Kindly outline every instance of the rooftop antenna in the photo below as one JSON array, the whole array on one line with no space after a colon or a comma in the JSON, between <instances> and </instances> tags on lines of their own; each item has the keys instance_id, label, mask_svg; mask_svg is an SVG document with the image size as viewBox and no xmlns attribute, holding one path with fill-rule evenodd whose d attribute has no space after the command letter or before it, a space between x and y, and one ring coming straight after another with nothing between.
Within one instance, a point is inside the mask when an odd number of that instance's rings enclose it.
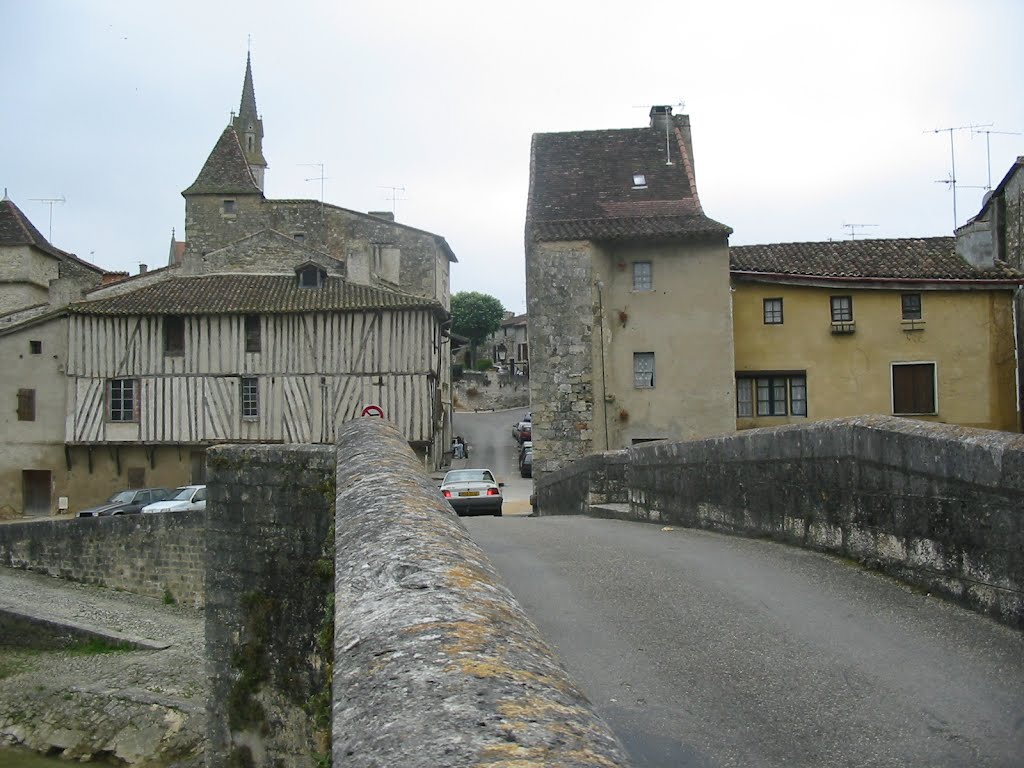
<instances>
[{"instance_id":1,"label":"rooftop antenna","mask_svg":"<svg viewBox=\"0 0 1024 768\"><path fill-rule=\"evenodd\" d=\"M407 191L404 187L385 185L378 185L378 188L386 189L391 191L391 196L385 199L392 201L392 212L394 216L396 213L396 200L404 200L407 198L398 198L396 193Z\"/></svg>"},{"instance_id":2,"label":"rooftop antenna","mask_svg":"<svg viewBox=\"0 0 1024 768\"><path fill-rule=\"evenodd\" d=\"M988 178L986 190L992 190L990 142L990 135L994 134L1001 135L1021 135L1020 132L985 130L978 130L980 127L972 128L972 137L976 134L984 134L986 138L986 147Z\"/></svg>"},{"instance_id":3,"label":"rooftop antenna","mask_svg":"<svg viewBox=\"0 0 1024 768\"><path fill-rule=\"evenodd\" d=\"M859 229L860 230L873 227L877 227L879 225L873 224L844 223L842 226L849 230L849 234L852 240L855 240Z\"/></svg>"},{"instance_id":4,"label":"rooftop antenna","mask_svg":"<svg viewBox=\"0 0 1024 768\"><path fill-rule=\"evenodd\" d=\"M936 183L946 183L951 189L952 193L953 215L953 229L955 230L957 226L957 216L956 189L957 185L955 167L955 152L953 138L954 131L969 130L973 131L978 128L992 127L992 123L984 124L972 124L963 126L951 127L933 129L932 133L948 132L950 139L951 161L951 170L946 180L937 180Z\"/></svg>"},{"instance_id":5,"label":"rooftop antenna","mask_svg":"<svg viewBox=\"0 0 1024 768\"><path fill-rule=\"evenodd\" d=\"M322 215L324 208L324 182L330 178L325 176L325 165L322 161L318 163L304 163L298 165L305 167L312 167L319 168L320 172L319 176L307 178L303 179L307 182L312 181L320 181L321 196L320 194L321 209Z\"/></svg>"},{"instance_id":6,"label":"rooftop antenna","mask_svg":"<svg viewBox=\"0 0 1024 768\"><path fill-rule=\"evenodd\" d=\"M49 227L48 240L52 243L52 228L53 206L56 204L66 204L66 198L62 195L58 198L31 198L32 201L39 202L49 205Z\"/></svg>"},{"instance_id":7,"label":"rooftop antenna","mask_svg":"<svg viewBox=\"0 0 1024 768\"><path fill-rule=\"evenodd\" d=\"M666 113L665 128L666 158L666 165L670 166L674 164L671 159L671 153L670 130L672 122ZM681 112L685 107L685 102L681 100L674 104L666 105L651 105L650 107L646 105L633 105L633 108L637 108L652 109L656 106L661 106L668 109L678 107Z\"/></svg>"}]
</instances>

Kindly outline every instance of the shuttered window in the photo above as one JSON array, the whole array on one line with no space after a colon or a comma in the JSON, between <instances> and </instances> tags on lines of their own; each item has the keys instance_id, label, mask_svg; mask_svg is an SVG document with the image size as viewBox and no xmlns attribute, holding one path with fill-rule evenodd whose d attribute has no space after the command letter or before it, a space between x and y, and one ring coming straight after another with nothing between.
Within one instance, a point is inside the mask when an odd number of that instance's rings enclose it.
<instances>
[{"instance_id":1,"label":"shuttered window","mask_svg":"<svg viewBox=\"0 0 1024 768\"><path fill-rule=\"evenodd\" d=\"M17 395L17 417L19 421L35 421L36 401L34 389L19 389Z\"/></svg>"},{"instance_id":2,"label":"shuttered window","mask_svg":"<svg viewBox=\"0 0 1024 768\"><path fill-rule=\"evenodd\" d=\"M932 414L936 413L935 400L935 363L913 363L911 364L892 364L892 385L893 411L894 415Z\"/></svg>"}]
</instances>

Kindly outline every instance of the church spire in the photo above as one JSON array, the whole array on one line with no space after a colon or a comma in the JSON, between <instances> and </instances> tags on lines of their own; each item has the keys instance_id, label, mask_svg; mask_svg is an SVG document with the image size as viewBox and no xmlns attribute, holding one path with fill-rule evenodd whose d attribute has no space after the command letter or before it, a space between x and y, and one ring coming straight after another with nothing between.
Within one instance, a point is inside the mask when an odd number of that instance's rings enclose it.
<instances>
[{"instance_id":1,"label":"church spire","mask_svg":"<svg viewBox=\"0 0 1024 768\"><path fill-rule=\"evenodd\" d=\"M252 175L261 191L264 189L264 173L268 165L262 151L263 127L256 106L251 64L251 54L247 54L246 66L240 105L238 115L232 118L232 124L237 134Z\"/></svg>"}]
</instances>

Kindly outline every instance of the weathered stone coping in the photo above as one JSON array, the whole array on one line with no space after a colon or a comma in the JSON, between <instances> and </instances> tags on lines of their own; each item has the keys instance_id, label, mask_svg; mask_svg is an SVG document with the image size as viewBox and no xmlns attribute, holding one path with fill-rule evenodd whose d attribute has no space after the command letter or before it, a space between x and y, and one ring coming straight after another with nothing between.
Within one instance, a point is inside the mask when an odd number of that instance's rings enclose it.
<instances>
[{"instance_id":1,"label":"weathered stone coping","mask_svg":"<svg viewBox=\"0 0 1024 768\"><path fill-rule=\"evenodd\" d=\"M557 661L542 638L422 468L398 431L385 421L358 419L342 427L338 447L335 574L335 648L333 694L333 756L335 765L424 767L495 766L526 768L533 766L629 766L622 747Z\"/></svg>"}]
</instances>

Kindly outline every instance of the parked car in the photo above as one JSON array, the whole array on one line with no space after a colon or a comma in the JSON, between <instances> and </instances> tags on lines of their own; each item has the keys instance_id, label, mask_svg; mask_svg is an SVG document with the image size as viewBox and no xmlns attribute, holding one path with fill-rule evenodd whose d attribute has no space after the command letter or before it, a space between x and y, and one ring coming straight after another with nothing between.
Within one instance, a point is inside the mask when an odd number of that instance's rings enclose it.
<instances>
[{"instance_id":1,"label":"parked car","mask_svg":"<svg viewBox=\"0 0 1024 768\"><path fill-rule=\"evenodd\" d=\"M173 494L172 490L164 488L146 488L142 489L131 489L120 491L114 494L103 504L82 510L77 513L77 517L110 516L139 513L142 508L149 504L167 499Z\"/></svg>"},{"instance_id":2,"label":"parked car","mask_svg":"<svg viewBox=\"0 0 1024 768\"><path fill-rule=\"evenodd\" d=\"M207 490L205 485L193 485L178 488L173 496L165 500L148 505L142 508L142 513L157 513L174 511L201 510L206 509Z\"/></svg>"},{"instance_id":3,"label":"parked car","mask_svg":"<svg viewBox=\"0 0 1024 768\"><path fill-rule=\"evenodd\" d=\"M521 477L527 478L532 476L533 451L531 446L524 453L523 459L520 463L520 471Z\"/></svg>"},{"instance_id":4,"label":"parked car","mask_svg":"<svg viewBox=\"0 0 1024 768\"><path fill-rule=\"evenodd\" d=\"M516 440L520 440L519 434L523 424L532 425L532 412L529 412L520 419L513 423L512 431L512 435Z\"/></svg>"},{"instance_id":5,"label":"parked car","mask_svg":"<svg viewBox=\"0 0 1024 768\"><path fill-rule=\"evenodd\" d=\"M458 515L490 514L501 516L503 499L501 489L504 484L496 481L494 475L489 469L479 468L475 469L456 469L447 472L440 486L441 493Z\"/></svg>"},{"instance_id":6,"label":"parked car","mask_svg":"<svg viewBox=\"0 0 1024 768\"><path fill-rule=\"evenodd\" d=\"M518 440L520 444L532 440L532 423L530 422L522 421L518 426L516 439Z\"/></svg>"},{"instance_id":7,"label":"parked car","mask_svg":"<svg viewBox=\"0 0 1024 768\"><path fill-rule=\"evenodd\" d=\"M532 441L528 440L522 443L520 447L518 458L518 464L521 469L523 461L525 455L528 450L532 449Z\"/></svg>"}]
</instances>

